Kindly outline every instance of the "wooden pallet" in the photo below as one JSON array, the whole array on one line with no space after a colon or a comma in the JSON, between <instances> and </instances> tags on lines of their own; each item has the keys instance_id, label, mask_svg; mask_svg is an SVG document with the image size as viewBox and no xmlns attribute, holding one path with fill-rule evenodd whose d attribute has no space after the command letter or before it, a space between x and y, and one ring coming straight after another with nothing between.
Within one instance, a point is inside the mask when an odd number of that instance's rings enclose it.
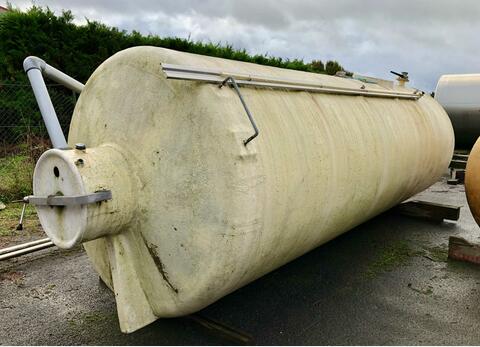
<instances>
[{"instance_id":1,"label":"wooden pallet","mask_svg":"<svg viewBox=\"0 0 480 347\"><path fill-rule=\"evenodd\" d=\"M449 165L450 173L450 177L447 181L447 184L454 185L461 184L459 183L464 183L465 172L467 163L469 155L467 154L454 153L451 161Z\"/></svg>"},{"instance_id":2,"label":"wooden pallet","mask_svg":"<svg viewBox=\"0 0 480 347\"><path fill-rule=\"evenodd\" d=\"M443 220L458 221L460 214L460 206L456 206L423 201L415 200L411 200L413 201L408 201L397 206L395 209L400 214L411 217L415 217L427 219L437 222L442 222Z\"/></svg>"}]
</instances>

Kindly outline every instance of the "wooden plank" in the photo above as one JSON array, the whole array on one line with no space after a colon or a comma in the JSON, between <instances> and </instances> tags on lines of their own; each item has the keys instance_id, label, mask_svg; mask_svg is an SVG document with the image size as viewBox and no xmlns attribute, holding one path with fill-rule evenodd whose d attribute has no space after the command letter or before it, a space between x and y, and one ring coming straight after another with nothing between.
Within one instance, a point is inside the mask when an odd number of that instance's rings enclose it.
<instances>
[{"instance_id":1,"label":"wooden plank","mask_svg":"<svg viewBox=\"0 0 480 347\"><path fill-rule=\"evenodd\" d=\"M396 207L396 210L403 215L413 217L417 217L424 218L436 221L443 221L444 219L448 220L457 221L460 215L460 206L455 206L423 201L413 200L415 201L409 201L401 204Z\"/></svg>"},{"instance_id":2,"label":"wooden plank","mask_svg":"<svg viewBox=\"0 0 480 347\"><path fill-rule=\"evenodd\" d=\"M238 344L245 345L253 345L254 341L252 336L244 332L232 327L228 326L223 323L196 313L197 314L192 314L186 317L194 321L210 331L214 334L229 340Z\"/></svg>"},{"instance_id":3,"label":"wooden plank","mask_svg":"<svg viewBox=\"0 0 480 347\"><path fill-rule=\"evenodd\" d=\"M462 154L454 153L452 159L453 160L455 160L468 161L469 155L465 154Z\"/></svg>"},{"instance_id":4,"label":"wooden plank","mask_svg":"<svg viewBox=\"0 0 480 347\"><path fill-rule=\"evenodd\" d=\"M449 239L449 243L448 258L450 259L464 261L469 262L480 265L480 245L471 243L464 239L463 238L451 236Z\"/></svg>"},{"instance_id":5,"label":"wooden plank","mask_svg":"<svg viewBox=\"0 0 480 347\"><path fill-rule=\"evenodd\" d=\"M465 175L465 170L461 169L450 169L450 173L451 175L450 179L447 180L447 184L452 185L462 184L464 183Z\"/></svg>"},{"instance_id":6,"label":"wooden plank","mask_svg":"<svg viewBox=\"0 0 480 347\"><path fill-rule=\"evenodd\" d=\"M463 160L451 160L449 167L451 168L458 169L466 169L466 166L467 162Z\"/></svg>"},{"instance_id":7,"label":"wooden plank","mask_svg":"<svg viewBox=\"0 0 480 347\"><path fill-rule=\"evenodd\" d=\"M460 183L464 183L465 177L465 170L457 169L456 169L454 173L455 177Z\"/></svg>"},{"instance_id":8,"label":"wooden plank","mask_svg":"<svg viewBox=\"0 0 480 347\"><path fill-rule=\"evenodd\" d=\"M447 184L452 185L458 185L460 183L458 179L454 178L451 178L447 180Z\"/></svg>"}]
</instances>

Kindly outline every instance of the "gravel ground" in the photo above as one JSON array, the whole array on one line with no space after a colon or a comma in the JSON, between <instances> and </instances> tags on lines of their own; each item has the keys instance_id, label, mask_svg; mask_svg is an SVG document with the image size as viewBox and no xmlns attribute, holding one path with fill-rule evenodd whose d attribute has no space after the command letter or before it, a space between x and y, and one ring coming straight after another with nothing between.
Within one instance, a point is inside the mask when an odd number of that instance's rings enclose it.
<instances>
[{"instance_id":1,"label":"gravel ground","mask_svg":"<svg viewBox=\"0 0 480 347\"><path fill-rule=\"evenodd\" d=\"M479 227L475 224L467 206L463 186L447 186L444 179L414 198L429 201L462 206L460 222L438 224L419 219L414 219L387 212L222 299L203 310L202 314L249 333L257 344L288 344L433 345L480 345L480 266L446 260L448 239L450 235L461 236L480 243ZM108 345L147 345L230 344L227 340L186 318L162 319L132 334L122 334L119 329L114 298L112 294L99 280L82 248L67 252L51 249L0 264L0 343L9 345L26 344L71 345L85 344Z\"/></svg>"}]
</instances>

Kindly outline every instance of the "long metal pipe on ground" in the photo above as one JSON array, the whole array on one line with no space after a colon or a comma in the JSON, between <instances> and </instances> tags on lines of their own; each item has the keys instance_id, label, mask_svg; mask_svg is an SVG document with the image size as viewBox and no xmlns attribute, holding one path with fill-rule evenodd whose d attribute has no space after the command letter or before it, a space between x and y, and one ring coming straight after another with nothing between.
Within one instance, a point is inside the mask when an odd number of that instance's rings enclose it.
<instances>
[{"instance_id":1,"label":"long metal pipe on ground","mask_svg":"<svg viewBox=\"0 0 480 347\"><path fill-rule=\"evenodd\" d=\"M43 243L45 243L51 241L49 238L45 238L37 240L29 242L28 242L13 246L1 249L0 250L0 255L18 250L26 248Z\"/></svg>"},{"instance_id":2,"label":"long metal pipe on ground","mask_svg":"<svg viewBox=\"0 0 480 347\"><path fill-rule=\"evenodd\" d=\"M0 261L5 260L19 256L23 255L54 246L53 242L48 238L43 239L34 241L2 249L0 249Z\"/></svg>"}]
</instances>

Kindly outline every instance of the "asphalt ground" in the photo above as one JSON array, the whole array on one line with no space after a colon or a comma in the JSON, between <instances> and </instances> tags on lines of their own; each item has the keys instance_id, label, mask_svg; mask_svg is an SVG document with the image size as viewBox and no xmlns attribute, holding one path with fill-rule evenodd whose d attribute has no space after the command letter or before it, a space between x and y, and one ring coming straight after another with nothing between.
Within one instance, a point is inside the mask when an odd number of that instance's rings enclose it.
<instances>
[{"instance_id":1,"label":"asphalt ground","mask_svg":"<svg viewBox=\"0 0 480 347\"><path fill-rule=\"evenodd\" d=\"M454 235L480 243L480 229L474 222L467 205L463 185L449 186L442 180L414 199L462 206L460 220L456 223L450 222L436 223L426 220L411 218L389 211L363 224L347 233L218 301L200 312L202 316L211 318L251 336L253 344L390 345L480 345L480 266L447 259L448 237ZM0 343L10 345L75 345L84 344L107 345L175 345L236 344L235 340L230 340L216 330L207 329L193 320L185 318L161 319L129 335L119 332L114 296L99 280L84 251L79 248L68 252L52 249L0 263Z\"/></svg>"}]
</instances>

